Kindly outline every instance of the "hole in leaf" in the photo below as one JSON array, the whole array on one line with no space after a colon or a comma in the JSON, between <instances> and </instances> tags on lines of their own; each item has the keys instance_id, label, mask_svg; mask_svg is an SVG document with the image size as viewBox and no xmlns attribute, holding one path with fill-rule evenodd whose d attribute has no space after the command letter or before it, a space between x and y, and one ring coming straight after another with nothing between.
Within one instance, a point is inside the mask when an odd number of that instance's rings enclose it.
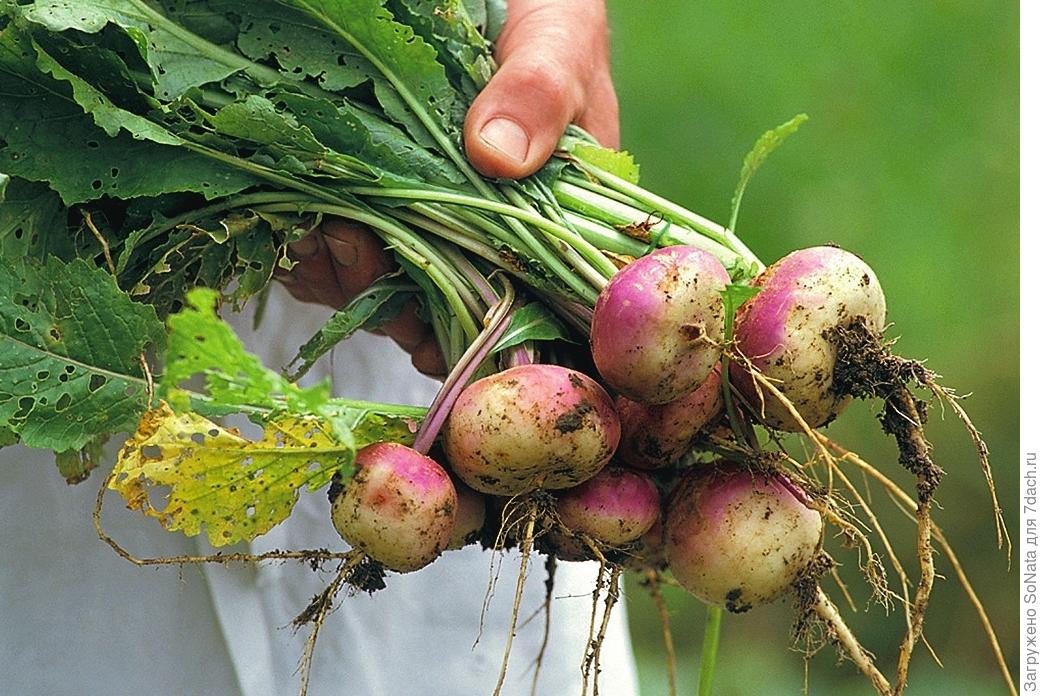
<instances>
[{"instance_id":1,"label":"hole in leaf","mask_svg":"<svg viewBox=\"0 0 1040 696\"><path fill-rule=\"evenodd\" d=\"M34 397L24 396L19 399L18 404L19 407L12 418L16 419L24 419L31 411L36 403Z\"/></svg>"},{"instance_id":2,"label":"hole in leaf","mask_svg":"<svg viewBox=\"0 0 1040 696\"><path fill-rule=\"evenodd\" d=\"M102 388L107 382L108 378L99 374L91 374L88 383L88 389L92 394Z\"/></svg>"},{"instance_id":3,"label":"hole in leaf","mask_svg":"<svg viewBox=\"0 0 1040 696\"><path fill-rule=\"evenodd\" d=\"M26 332L30 329L30 325L23 318L19 317L15 320L15 326L17 330L22 332Z\"/></svg>"},{"instance_id":4,"label":"hole in leaf","mask_svg":"<svg viewBox=\"0 0 1040 696\"><path fill-rule=\"evenodd\" d=\"M141 456L148 459L160 459L162 456L162 451L160 447L156 445L147 445L141 449Z\"/></svg>"},{"instance_id":5,"label":"hole in leaf","mask_svg":"<svg viewBox=\"0 0 1040 696\"><path fill-rule=\"evenodd\" d=\"M201 433L193 433L190 438L192 441L198 445L202 445L205 444L205 436Z\"/></svg>"},{"instance_id":6,"label":"hole in leaf","mask_svg":"<svg viewBox=\"0 0 1040 696\"><path fill-rule=\"evenodd\" d=\"M101 189L103 184L101 180L97 179L91 183L91 187L95 190L99 190Z\"/></svg>"},{"instance_id":7,"label":"hole in leaf","mask_svg":"<svg viewBox=\"0 0 1040 696\"><path fill-rule=\"evenodd\" d=\"M58 399L54 406L55 410L60 413L64 411L70 406L72 401L71 396L67 393L63 393Z\"/></svg>"}]
</instances>

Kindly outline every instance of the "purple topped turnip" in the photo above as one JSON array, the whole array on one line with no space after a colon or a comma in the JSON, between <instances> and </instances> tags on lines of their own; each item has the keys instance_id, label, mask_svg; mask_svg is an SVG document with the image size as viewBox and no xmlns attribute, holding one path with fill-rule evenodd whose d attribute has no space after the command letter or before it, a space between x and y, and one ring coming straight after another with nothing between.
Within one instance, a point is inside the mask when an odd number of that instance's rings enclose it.
<instances>
[{"instance_id":1,"label":"purple topped turnip","mask_svg":"<svg viewBox=\"0 0 1040 696\"><path fill-rule=\"evenodd\" d=\"M699 600L739 613L776 599L809 567L822 545L822 515L808 506L806 494L782 474L749 471L728 463L707 470L689 471L669 497L665 511L665 547L669 567L678 582Z\"/></svg>"},{"instance_id":2,"label":"purple topped turnip","mask_svg":"<svg viewBox=\"0 0 1040 696\"><path fill-rule=\"evenodd\" d=\"M724 325L723 299L720 293L730 281L725 268L714 256L696 247L674 246L657 250L629 264L615 274L599 295L591 323L590 340L593 359L606 384L632 400L650 404L668 403L689 394L705 381L720 357Z\"/></svg>"},{"instance_id":3,"label":"purple topped turnip","mask_svg":"<svg viewBox=\"0 0 1040 696\"><path fill-rule=\"evenodd\" d=\"M835 247L825 246L799 250L781 258L753 282L762 291L739 308L735 319L734 336L737 349L783 393L810 427L824 426L843 410L852 397L832 390L837 349L832 331L858 320L874 333L880 334L884 326L886 309L884 296L875 273L856 255ZM769 426L788 431L799 431L800 427L788 408L766 390L735 360L730 371L733 382L758 416Z\"/></svg>"},{"instance_id":4,"label":"purple topped turnip","mask_svg":"<svg viewBox=\"0 0 1040 696\"><path fill-rule=\"evenodd\" d=\"M511 368L474 382L462 392L452 409L443 432L444 451L454 472L469 486L484 493L508 496L544 489L568 488L589 479L604 467L615 452L620 436L620 424L610 398L600 385L584 374L556 365L529 364Z\"/></svg>"}]
</instances>

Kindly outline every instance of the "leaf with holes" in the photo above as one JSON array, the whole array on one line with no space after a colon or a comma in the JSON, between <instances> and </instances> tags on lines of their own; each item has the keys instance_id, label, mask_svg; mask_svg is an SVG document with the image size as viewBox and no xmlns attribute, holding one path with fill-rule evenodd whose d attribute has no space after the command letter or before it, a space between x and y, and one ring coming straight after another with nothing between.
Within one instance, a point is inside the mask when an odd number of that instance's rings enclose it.
<instances>
[{"instance_id":1,"label":"leaf with holes","mask_svg":"<svg viewBox=\"0 0 1040 696\"><path fill-rule=\"evenodd\" d=\"M289 417L268 422L260 439L253 442L234 429L222 427L195 413L176 414L164 404L146 413L136 433L122 447L115 468L115 475L109 486L124 496L129 506L159 520L165 529L193 536L205 530L212 545L221 546L258 537L289 516L301 489L315 490L326 485L344 457L354 454L349 446L339 442L325 422L315 419ZM162 503L153 499L158 487L169 487L169 494Z\"/></svg>"},{"instance_id":2,"label":"leaf with holes","mask_svg":"<svg viewBox=\"0 0 1040 696\"><path fill-rule=\"evenodd\" d=\"M217 316L216 311L219 295L215 290L197 287L186 295L186 307L168 318L169 335L165 369L159 389L160 395L171 400L183 383L198 375L203 377L206 393L203 399L194 398L189 408L211 417L236 413L257 414L263 420L271 411L280 411L296 415L316 414L329 399L329 386L323 383L310 388L300 388L264 365L255 355L247 352L231 328Z\"/></svg>"},{"instance_id":3,"label":"leaf with holes","mask_svg":"<svg viewBox=\"0 0 1040 696\"><path fill-rule=\"evenodd\" d=\"M21 20L57 33L70 29L92 34L99 32L111 23L121 28L133 41L141 55L150 67L156 84L157 95L164 99L176 99L191 88L217 82L236 72L249 69L252 63L242 57L211 43L171 21L143 0L94 0L90 2L70 2L66 0L38 0L7 10L17 14Z\"/></svg>"},{"instance_id":4,"label":"leaf with holes","mask_svg":"<svg viewBox=\"0 0 1040 696\"><path fill-rule=\"evenodd\" d=\"M220 546L252 539L270 530L289 516L302 490L313 491L324 487L346 459L352 460L356 449L377 441L412 442L415 429L407 426L409 419L333 404L329 411L353 426L357 441L346 445L330 419L319 416L278 416L265 423L263 433L258 440L249 439L233 428L225 428L195 413L176 413L165 403L145 414L137 431L121 448L110 487L126 498L129 507L159 520L165 529L193 536L205 531L212 545ZM155 500L165 488L170 490L163 501Z\"/></svg>"},{"instance_id":5,"label":"leaf with holes","mask_svg":"<svg viewBox=\"0 0 1040 696\"><path fill-rule=\"evenodd\" d=\"M137 139L124 129L111 138L76 101L74 92L69 83L41 72L36 63L36 53L29 38L9 26L0 36L0 148L0 171L34 181L47 182L68 205L96 200L106 195L126 199L178 191L198 192L210 198L237 192L258 182L252 175L185 148Z\"/></svg>"},{"instance_id":6,"label":"leaf with holes","mask_svg":"<svg viewBox=\"0 0 1040 696\"><path fill-rule=\"evenodd\" d=\"M77 244L73 234L67 228L65 207L58 196L44 185L15 177L8 184L3 199L0 203L0 259L13 259L27 256L42 260L51 255L68 260L76 255Z\"/></svg>"},{"instance_id":7,"label":"leaf with holes","mask_svg":"<svg viewBox=\"0 0 1040 696\"><path fill-rule=\"evenodd\" d=\"M412 27L398 23L381 0L335 0L320 2L313 0L278 0L281 4L298 9L329 31L339 36L374 65L398 95L420 119L431 133L436 130L454 137L459 131L465 114L465 106L460 103L442 65L438 62L436 50L417 35Z\"/></svg>"},{"instance_id":8,"label":"leaf with holes","mask_svg":"<svg viewBox=\"0 0 1040 696\"><path fill-rule=\"evenodd\" d=\"M52 257L44 264L28 259L6 259L0 266L0 426L14 431L25 445L62 451L81 448L98 435L131 429L146 407L146 383L139 358L144 350L163 345L163 330L153 308L132 302L116 285L108 273L79 259L66 264Z\"/></svg>"}]
</instances>

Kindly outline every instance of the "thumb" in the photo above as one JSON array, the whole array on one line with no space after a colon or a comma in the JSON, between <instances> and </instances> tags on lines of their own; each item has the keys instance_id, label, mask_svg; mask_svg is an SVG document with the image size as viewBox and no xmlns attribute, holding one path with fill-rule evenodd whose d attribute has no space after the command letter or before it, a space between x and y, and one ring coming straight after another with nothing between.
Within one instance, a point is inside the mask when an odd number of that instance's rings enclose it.
<instances>
[{"instance_id":1,"label":"thumb","mask_svg":"<svg viewBox=\"0 0 1040 696\"><path fill-rule=\"evenodd\" d=\"M477 97L467 113L463 133L467 156L476 169L487 176L517 178L532 174L550 157L567 125L594 108L604 76L609 85L609 66L605 10L600 2L584 0L510 0L508 20L498 42L496 54L501 66L489 83ZM603 107L617 119L615 102Z\"/></svg>"}]
</instances>

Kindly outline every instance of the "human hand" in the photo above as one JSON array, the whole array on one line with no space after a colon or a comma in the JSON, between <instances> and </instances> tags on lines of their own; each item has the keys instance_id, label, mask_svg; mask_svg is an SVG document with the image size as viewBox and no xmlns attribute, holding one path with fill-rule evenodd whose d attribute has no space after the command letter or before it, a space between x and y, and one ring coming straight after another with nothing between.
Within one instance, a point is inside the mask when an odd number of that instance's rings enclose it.
<instances>
[{"instance_id":1,"label":"human hand","mask_svg":"<svg viewBox=\"0 0 1040 696\"><path fill-rule=\"evenodd\" d=\"M486 176L520 178L536 172L550 157L566 126L573 122L587 130L606 146L619 146L618 106L610 75L606 10L603 0L509 0L509 15L495 47L499 70L469 108L464 125L464 143L467 156L474 167ZM329 217L319 230L289 247L297 264L291 272L278 277L296 299L339 307L368 287L374 280L393 268L393 260L378 238L361 225ZM380 329L411 354L413 365L424 374L441 377L447 372L431 328L418 317L414 301Z\"/></svg>"}]
</instances>

